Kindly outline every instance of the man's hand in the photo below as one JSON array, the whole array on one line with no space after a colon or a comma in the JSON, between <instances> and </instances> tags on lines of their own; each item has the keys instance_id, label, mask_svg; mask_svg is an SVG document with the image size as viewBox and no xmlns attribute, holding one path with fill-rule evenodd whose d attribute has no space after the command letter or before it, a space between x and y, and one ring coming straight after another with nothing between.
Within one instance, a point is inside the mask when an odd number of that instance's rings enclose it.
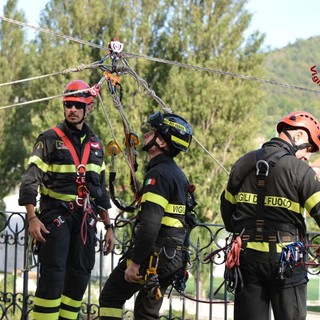
<instances>
[{"instance_id":1,"label":"man's hand","mask_svg":"<svg viewBox=\"0 0 320 320\"><path fill-rule=\"evenodd\" d=\"M104 245L103 249L104 251L104 255L108 255L113 249L114 247L115 241L112 228L108 228L106 232L104 238Z\"/></svg>"},{"instance_id":2,"label":"man's hand","mask_svg":"<svg viewBox=\"0 0 320 320\"><path fill-rule=\"evenodd\" d=\"M131 262L125 271L125 273L124 277L126 281L132 283L136 283L140 282L143 277L143 276L139 274L140 267L141 266L133 262Z\"/></svg>"},{"instance_id":3,"label":"man's hand","mask_svg":"<svg viewBox=\"0 0 320 320\"><path fill-rule=\"evenodd\" d=\"M32 217L28 222L29 226L29 230L28 228L30 234L33 238L34 239L41 242L46 242L45 238L43 237L42 233L46 234L51 233L37 217Z\"/></svg>"}]
</instances>

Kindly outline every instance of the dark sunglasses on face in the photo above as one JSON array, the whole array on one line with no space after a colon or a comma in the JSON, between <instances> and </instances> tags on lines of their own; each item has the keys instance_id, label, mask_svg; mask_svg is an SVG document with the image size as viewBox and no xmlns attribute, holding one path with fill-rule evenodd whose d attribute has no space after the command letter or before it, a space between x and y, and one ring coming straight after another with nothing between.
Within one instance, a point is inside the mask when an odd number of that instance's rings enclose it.
<instances>
[{"instance_id":1,"label":"dark sunglasses on face","mask_svg":"<svg viewBox=\"0 0 320 320\"><path fill-rule=\"evenodd\" d=\"M80 102L68 101L64 101L64 107L68 109L70 109L74 106L77 110L85 109L86 105L85 103Z\"/></svg>"}]
</instances>

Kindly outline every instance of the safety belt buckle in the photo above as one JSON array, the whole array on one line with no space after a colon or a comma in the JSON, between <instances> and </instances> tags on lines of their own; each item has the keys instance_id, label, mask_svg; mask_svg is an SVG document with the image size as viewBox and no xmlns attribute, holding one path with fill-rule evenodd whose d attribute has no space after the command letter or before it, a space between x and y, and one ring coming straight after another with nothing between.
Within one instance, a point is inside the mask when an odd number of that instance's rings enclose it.
<instances>
[{"instance_id":1,"label":"safety belt buckle","mask_svg":"<svg viewBox=\"0 0 320 320\"><path fill-rule=\"evenodd\" d=\"M83 184L85 183L85 179L86 169L85 165L81 164L77 167L77 172L76 183L79 184Z\"/></svg>"},{"instance_id":2,"label":"safety belt buckle","mask_svg":"<svg viewBox=\"0 0 320 320\"><path fill-rule=\"evenodd\" d=\"M84 205L84 198L77 196L76 197L75 201L78 206L81 207Z\"/></svg>"},{"instance_id":3,"label":"safety belt buckle","mask_svg":"<svg viewBox=\"0 0 320 320\"><path fill-rule=\"evenodd\" d=\"M256 176L262 176L267 177L269 173L269 165L267 161L263 160L258 160L256 163Z\"/></svg>"}]
</instances>

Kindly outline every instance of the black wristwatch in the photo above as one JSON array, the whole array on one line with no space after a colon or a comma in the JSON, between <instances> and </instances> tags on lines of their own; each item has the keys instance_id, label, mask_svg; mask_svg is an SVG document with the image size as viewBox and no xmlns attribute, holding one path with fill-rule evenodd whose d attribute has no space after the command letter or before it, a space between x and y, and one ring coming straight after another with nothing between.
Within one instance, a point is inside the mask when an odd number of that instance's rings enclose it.
<instances>
[{"instance_id":1,"label":"black wristwatch","mask_svg":"<svg viewBox=\"0 0 320 320\"><path fill-rule=\"evenodd\" d=\"M104 226L105 230L111 229L114 230L114 226L111 222L111 224L105 224Z\"/></svg>"}]
</instances>

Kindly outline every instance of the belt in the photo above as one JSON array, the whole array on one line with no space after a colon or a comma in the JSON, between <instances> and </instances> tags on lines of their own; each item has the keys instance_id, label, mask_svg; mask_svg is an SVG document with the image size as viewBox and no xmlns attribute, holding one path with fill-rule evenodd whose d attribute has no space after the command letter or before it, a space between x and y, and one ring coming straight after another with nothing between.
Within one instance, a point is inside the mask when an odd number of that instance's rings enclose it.
<instances>
[{"instance_id":1,"label":"belt","mask_svg":"<svg viewBox=\"0 0 320 320\"><path fill-rule=\"evenodd\" d=\"M260 235L259 233L258 235L248 234L244 233L241 238L244 242L272 242L276 243L293 242L298 241L301 239L298 235L280 234Z\"/></svg>"},{"instance_id":2,"label":"belt","mask_svg":"<svg viewBox=\"0 0 320 320\"><path fill-rule=\"evenodd\" d=\"M51 210L58 207L62 207L71 211L77 208L77 207L81 208L77 205L76 201L65 201L53 199L49 199L51 200L40 201L40 208L42 213L47 212L45 211Z\"/></svg>"}]
</instances>

